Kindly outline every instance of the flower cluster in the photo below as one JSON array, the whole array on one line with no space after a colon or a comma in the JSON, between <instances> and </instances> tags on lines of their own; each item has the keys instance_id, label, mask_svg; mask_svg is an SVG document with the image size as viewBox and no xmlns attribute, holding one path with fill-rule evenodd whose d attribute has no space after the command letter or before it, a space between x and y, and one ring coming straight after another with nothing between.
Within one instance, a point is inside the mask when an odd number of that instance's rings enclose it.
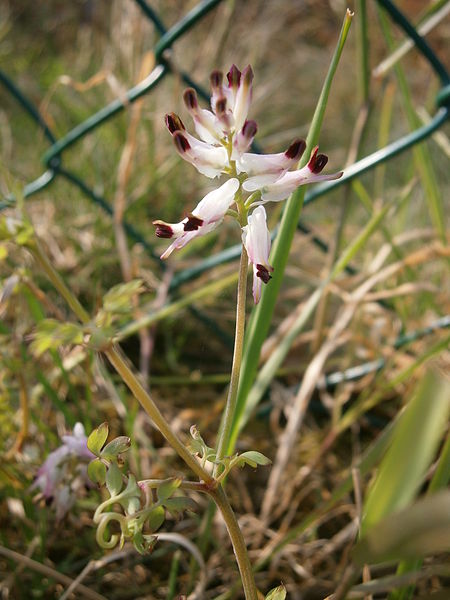
<instances>
[{"instance_id":1,"label":"flower cluster","mask_svg":"<svg viewBox=\"0 0 450 600\"><path fill-rule=\"evenodd\" d=\"M205 196L191 213L178 223L172 224L160 220L154 221L157 237L175 239L161 256L164 260L175 250L183 247L194 238L207 234L220 224L226 214L236 214L231 208L235 203L237 210L237 215L242 231L242 240L253 268L253 296L256 304L260 299L262 284L270 281L272 268L269 263L271 241L266 222L265 202L285 200L299 185L340 178L343 173L321 174L328 160L326 155L318 153L318 147L314 148L306 166L300 169L296 168L306 146L305 140L295 139L285 152L263 155L248 152L258 129L256 122L247 118L251 102L253 74L251 67L247 66L242 72L233 64L224 81L223 73L215 70L211 75L211 110L202 109L199 105L195 90L189 88L184 93L185 105L194 122L194 126L200 140L188 133L180 117L174 113L166 115L166 124L178 153L201 173L210 178L215 178L225 173L229 178L219 187Z\"/></svg>"},{"instance_id":2,"label":"flower cluster","mask_svg":"<svg viewBox=\"0 0 450 600\"><path fill-rule=\"evenodd\" d=\"M36 478L30 489L39 488L47 504L51 504L56 509L56 516L59 521L74 504L77 491L89 485L89 480L87 476L87 462L95 457L87 446L87 439L82 423L76 423L73 430L73 434L62 436L63 444L58 448L49 454L43 465L39 468Z\"/></svg>"}]
</instances>

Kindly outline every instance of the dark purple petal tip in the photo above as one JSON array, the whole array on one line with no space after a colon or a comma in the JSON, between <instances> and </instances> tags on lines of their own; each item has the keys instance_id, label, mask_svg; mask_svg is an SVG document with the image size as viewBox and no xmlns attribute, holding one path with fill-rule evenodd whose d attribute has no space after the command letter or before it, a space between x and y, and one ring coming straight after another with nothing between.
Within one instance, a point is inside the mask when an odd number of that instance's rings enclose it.
<instances>
[{"instance_id":1,"label":"dark purple petal tip","mask_svg":"<svg viewBox=\"0 0 450 600\"><path fill-rule=\"evenodd\" d=\"M328 157L324 154L318 154L318 146L316 146L313 151L307 166L311 171L312 173L316 174L320 173L328 162Z\"/></svg>"},{"instance_id":2,"label":"dark purple petal tip","mask_svg":"<svg viewBox=\"0 0 450 600\"><path fill-rule=\"evenodd\" d=\"M229 86L229 87L234 88L238 88L240 83L241 75L241 73L234 63L227 74L227 78Z\"/></svg>"},{"instance_id":3,"label":"dark purple petal tip","mask_svg":"<svg viewBox=\"0 0 450 600\"><path fill-rule=\"evenodd\" d=\"M192 88L187 88L184 93L183 96L184 101L188 109L192 111L197 110L198 106L198 101L196 91Z\"/></svg>"},{"instance_id":4,"label":"dark purple petal tip","mask_svg":"<svg viewBox=\"0 0 450 600\"><path fill-rule=\"evenodd\" d=\"M186 137L179 131L175 131L173 135L173 139L176 147L177 149L180 153L184 153L188 151L191 147Z\"/></svg>"},{"instance_id":5,"label":"dark purple petal tip","mask_svg":"<svg viewBox=\"0 0 450 600\"><path fill-rule=\"evenodd\" d=\"M210 79L211 87L213 90L221 87L223 80L223 74L222 72L218 70L214 70L210 75Z\"/></svg>"},{"instance_id":6,"label":"dark purple petal tip","mask_svg":"<svg viewBox=\"0 0 450 600\"><path fill-rule=\"evenodd\" d=\"M263 282L263 283L267 284L272 277L271 276L268 269L264 265L258 264L256 266L257 271L255 276L259 277Z\"/></svg>"},{"instance_id":7,"label":"dark purple petal tip","mask_svg":"<svg viewBox=\"0 0 450 600\"><path fill-rule=\"evenodd\" d=\"M313 172L317 174L321 172L324 168L326 165L328 161L328 156L324 154L318 154L316 158L316 159Z\"/></svg>"},{"instance_id":8,"label":"dark purple petal tip","mask_svg":"<svg viewBox=\"0 0 450 600\"><path fill-rule=\"evenodd\" d=\"M225 113L227 108L227 100L225 97L221 97L217 99L215 106L215 111L218 116L219 116Z\"/></svg>"},{"instance_id":9,"label":"dark purple petal tip","mask_svg":"<svg viewBox=\"0 0 450 600\"><path fill-rule=\"evenodd\" d=\"M156 229L155 233L157 237L162 238L169 239L173 237L173 230L171 226L163 222L158 220L159 221L154 221L153 224L156 228Z\"/></svg>"},{"instance_id":10,"label":"dark purple petal tip","mask_svg":"<svg viewBox=\"0 0 450 600\"><path fill-rule=\"evenodd\" d=\"M303 153L306 147L306 142L301 139L297 139L292 142L288 148L285 153L286 157L293 160L299 160Z\"/></svg>"},{"instance_id":11,"label":"dark purple petal tip","mask_svg":"<svg viewBox=\"0 0 450 600\"><path fill-rule=\"evenodd\" d=\"M185 127L182 121L179 116L174 113L170 113L165 115L165 122L168 129L171 134L173 134L177 131L184 131Z\"/></svg>"},{"instance_id":12,"label":"dark purple petal tip","mask_svg":"<svg viewBox=\"0 0 450 600\"><path fill-rule=\"evenodd\" d=\"M184 224L184 230L185 232L198 230L203 224L204 220L192 214L187 215L187 220Z\"/></svg>"},{"instance_id":13,"label":"dark purple petal tip","mask_svg":"<svg viewBox=\"0 0 450 600\"><path fill-rule=\"evenodd\" d=\"M254 138L257 132L257 125L256 121L252 120L246 120L242 128L242 134L248 139Z\"/></svg>"},{"instance_id":14,"label":"dark purple petal tip","mask_svg":"<svg viewBox=\"0 0 450 600\"><path fill-rule=\"evenodd\" d=\"M253 71L250 65L249 65L243 70L242 74L242 78L244 82L244 85L248 86L252 83L254 76Z\"/></svg>"}]
</instances>

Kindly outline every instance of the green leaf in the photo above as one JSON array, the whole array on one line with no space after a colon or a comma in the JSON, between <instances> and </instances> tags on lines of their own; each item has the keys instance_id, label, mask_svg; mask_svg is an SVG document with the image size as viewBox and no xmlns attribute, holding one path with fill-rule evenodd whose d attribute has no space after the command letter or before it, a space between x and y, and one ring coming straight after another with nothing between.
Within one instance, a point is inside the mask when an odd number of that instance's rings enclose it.
<instances>
[{"instance_id":1,"label":"green leaf","mask_svg":"<svg viewBox=\"0 0 450 600\"><path fill-rule=\"evenodd\" d=\"M370 488L364 504L361 531L363 536L384 517L405 507L413 500L418 490L423 483L425 475L435 457L436 450L442 438L443 430L447 423L450 410L450 382L435 372L430 370L421 382L414 396L401 416L394 431L392 443L381 463L377 476Z\"/></svg>"},{"instance_id":2,"label":"green leaf","mask_svg":"<svg viewBox=\"0 0 450 600\"><path fill-rule=\"evenodd\" d=\"M174 518L179 518L185 510L190 510L195 511L198 507L194 500L188 497L180 496L181 497L170 498L164 501L164 506L170 513Z\"/></svg>"},{"instance_id":3,"label":"green leaf","mask_svg":"<svg viewBox=\"0 0 450 600\"><path fill-rule=\"evenodd\" d=\"M437 553L449 551L450 547L450 491L446 490L424 498L408 508L390 515L380 521L359 541L354 550L354 558L359 565L406 559L413 559Z\"/></svg>"},{"instance_id":4,"label":"green leaf","mask_svg":"<svg viewBox=\"0 0 450 600\"><path fill-rule=\"evenodd\" d=\"M49 349L59 349L60 345L71 344L82 344L84 333L81 325L73 323L61 323L53 319L44 319L37 326L34 334L34 338L31 344L31 351L37 356L39 356Z\"/></svg>"},{"instance_id":5,"label":"green leaf","mask_svg":"<svg viewBox=\"0 0 450 600\"><path fill-rule=\"evenodd\" d=\"M88 476L94 484L104 485L106 478L106 466L100 459L96 458L89 463L87 470Z\"/></svg>"},{"instance_id":6,"label":"green leaf","mask_svg":"<svg viewBox=\"0 0 450 600\"><path fill-rule=\"evenodd\" d=\"M109 432L109 428L108 424L104 421L99 427L92 431L88 438L87 442L87 446L90 451L97 456L99 456L104 445L107 439Z\"/></svg>"},{"instance_id":7,"label":"green leaf","mask_svg":"<svg viewBox=\"0 0 450 600\"><path fill-rule=\"evenodd\" d=\"M170 478L170 479L163 481L159 487L157 488L157 492L158 500L162 502L167 499L170 498L175 491L181 484L181 478Z\"/></svg>"},{"instance_id":8,"label":"green leaf","mask_svg":"<svg viewBox=\"0 0 450 600\"><path fill-rule=\"evenodd\" d=\"M161 506L156 506L151 512L147 520L148 525L151 531L154 532L158 530L164 522L165 518L165 509Z\"/></svg>"},{"instance_id":9,"label":"green leaf","mask_svg":"<svg viewBox=\"0 0 450 600\"><path fill-rule=\"evenodd\" d=\"M112 497L117 496L120 492L123 486L123 481L122 474L116 463L112 462L109 466L107 471L106 478L106 486Z\"/></svg>"},{"instance_id":10,"label":"green leaf","mask_svg":"<svg viewBox=\"0 0 450 600\"><path fill-rule=\"evenodd\" d=\"M239 455L237 464L243 467L246 463L250 466L255 468L259 465L267 465L271 464L271 460L265 456L261 453L256 451L248 451Z\"/></svg>"},{"instance_id":11,"label":"green leaf","mask_svg":"<svg viewBox=\"0 0 450 600\"><path fill-rule=\"evenodd\" d=\"M265 600L285 600L286 596L286 589L285 587L282 583L281 585L273 589L265 596Z\"/></svg>"},{"instance_id":12,"label":"green leaf","mask_svg":"<svg viewBox=\"0 0 450 600\"><path fill-rule=\"evenodd\" d=\"M120 454L128 450L131 445L131 441L129 437L125 436L118 436L106 445L101 452L101 457L109 459L114 459Z\"/></svg>"},{"instance_id":13,"label":"green leaf","mask_svg":"<svg viewBox=\"0 0 450 600\"><path fill-rule=\"evenodd\" d=\"M103 299L103 307L106 312L115 313L127 313L131 311L133 307L132 304L132 299L135 295L143 292L143 280L137 279L126 283L117 285L110 289L105 295Z\"/></svg>"}]
</instances>

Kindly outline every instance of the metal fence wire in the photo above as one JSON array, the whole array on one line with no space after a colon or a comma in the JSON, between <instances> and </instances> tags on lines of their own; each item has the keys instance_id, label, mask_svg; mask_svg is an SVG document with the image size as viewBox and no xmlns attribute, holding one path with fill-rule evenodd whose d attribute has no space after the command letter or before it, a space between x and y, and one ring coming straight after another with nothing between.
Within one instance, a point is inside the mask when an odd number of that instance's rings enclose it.
<instances>
[{"instance_id":1,"label":"metal fence wire","mask_svg":"<svg viewBox=\"0 0 450 600\"><path fill-rule=\"evenodd\" d=\"M113 216L113 210L109 202L101 195L97 193L76 173L64 167L63 157L65 151L112 118L139 98L151 92L172 72L169 56L170 50L177 40L192 30L196 23L220 4L222 0L203 0L168 30L156 11L144 0L134 0L148 19L152 22L160 37L153 49L155 67L147 77L127 91L124 98L115 100L73 128L58 140L34 103L27 97L4 71L0 70L0 82L6 90L21 106L42 131L50 145L43 157L45 171L36 179L24 186L23 198L29 198L50 185L60 176L79 188L86 197L99 206L109 215ZM418 50L429 63L440 81L441 86L436 98L436 112L428 123L347 167L342 178L321 184L307 191L304 204L309 204L333 190L405 151L430 136L448 120L450 115L450 75L426 41L398 8L389 0L376 0L389 16L413 42ZM242 250L239 244L203 260L193 267L176 273L171 282L170 291L174 291L184 282L195 278L215 265L234 260ZM151 244L130 222L124 221L123 226L130 239L141 244L153 259L159 260ZM177 69L177 73L187 85L194 87L202 98L209 101L209 94L186 73ZM0 211L15 204L15 197L9 196L0 200ZM325 253L328 249L327 244L316 236L311 236L312 241ZM309 229L302 221L297 225L300 232L310 234ZM447 317L439 324L448 328L449 322Z\"/></svg>"}]
</instances>

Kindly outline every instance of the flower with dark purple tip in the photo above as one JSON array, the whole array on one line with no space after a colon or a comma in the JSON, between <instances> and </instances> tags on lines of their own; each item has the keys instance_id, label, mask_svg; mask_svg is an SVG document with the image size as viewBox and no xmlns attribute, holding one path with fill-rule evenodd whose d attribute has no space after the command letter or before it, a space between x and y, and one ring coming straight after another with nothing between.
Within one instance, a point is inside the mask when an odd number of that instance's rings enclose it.
<instances>
[{"instance_id":1,"label":"flower with dark purple tip","mask_svg":"<svg viewBox=\"0 0 450 600\"><path fill-rule=\"evenodd\" d=\"M285 199L296 189L301 185L323 181L339 179L343 173L342 171L331 174L320 174L328 160L327 156L323 154L317 154L318 146L313 151L307 165L300 169L293 171L287 171L274 181L264 176L251 177L244 181L243 186L244 190L250 192L261 191L261 203L281 201Z\"/></svg>"},{"instance_id":2,"label":"flower with dark purple tip","mask_svg":"<svg viewBox=\"0 0 450 600\"><path fill-rule=\"evenodd\" d=\"M253 296L255 304L259 302L261 295L262 287L262 283L267 284L271 278L270 272L273 272L273 268L269 263L269 257L271 246L270 234L267 227L266 220L266 212L263 206L258 206L248 218L248 224L242 228L242 240L247 252L249 258L249 262L253 265Z\"/></svg>"},{"instance_id":3,"label":"flower with dark purple tip","mask_svg":"<svg viewBox=\"0 0 450 600\"><path fill-rule=\"evenodd\" d=\"M156 233L158 237L171 238L176 238L161 256L161 260L169 257L172 252L183 247L194 238L205 235L217 227L223 219L226 213L234 201L235 194L239 187L239 181L235 177L226 181L223 185L207 194L199 203L195 209L184 219L181 222L173 224L158 220L153 222L156 228Z\"/></svg>"}]
</instances>

